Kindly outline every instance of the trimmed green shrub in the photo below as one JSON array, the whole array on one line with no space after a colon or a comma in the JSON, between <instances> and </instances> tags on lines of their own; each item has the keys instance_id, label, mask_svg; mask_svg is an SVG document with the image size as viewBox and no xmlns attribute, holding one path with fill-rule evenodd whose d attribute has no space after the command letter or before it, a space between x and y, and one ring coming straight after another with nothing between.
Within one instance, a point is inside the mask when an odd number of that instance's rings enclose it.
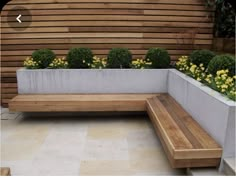
<instances>
[{"instance_id":1,"label":"trimmed green shrub","mask_svg":"<svg viewBox=\"0 0 236 178\"><path fill-rule=\"evenodd\" d=\"M49 65L56 57L55 53L52 50L48 49L38 49L40 50L36 50L32 53L32 57L35 62L37 62L37 63L39 66L39 68L47 68Z\"/></svg>"},{"instance_id":2,"label":"trimmed green shrub","mask_svg":"<svg viewBox=\"0 0 236 178\"><path fill-rule=\"evenodd\" d=\"M66 59L67 59L69 68L89 68L93 61L93 54L90 48L71 48L68 53Z\"/></svg>"},{"instance_id":3,"label":"trimmed green shrub","mask_svg":"<svg viewBox=\"0 0 236 178\"><path fill-rule=\"evenodd\" d=\"M132 55L130 51L126 48L114 48L110 50L108 55L107 58L107 67L110 68L130 68L132 60Z\"/></svg>"},{"instance_id":4,"label":"trimmed green shrub","mask_svg":"<svg viewBox=\"0 0 236 178\"><path fill-rule=\"evenodd\" d=\"M214 56L215 58L215 53L209 50L194 50L190 55L190 61L194 64L198 66L201 64L205 65L203 66L206 67L207 67L209 63L212 59Z\"/></svg>"},{"instance_id":5,"label":"trimmed green shrub","mask_svg":"<svg viewBox=\"0 0 236 178\"><path fill-rule=\"evenodd\" d=\"M152 62L152 66L150 67L155 68L168 68L170 65L170 57L167 51L167 50L160 48L150 48L147 53L145 57L145 60L149 60L148 59Z\"/></svg>"},{"instance_id":6,"label":"trimmed green shrub","mask_svg":"<svg viewBox=\"0 0 236 178\"><path fill-rule=\"evenodd\" d=\"M212 75L216 75L216 72L220 70L227 70L227 69L229 70L229 74L230 76L234 76L235 74L235 70L236 60L234 56L229 55L225 54L227 55L218 55L213 58L210 62L208 66L208 72L212 74Z\"/></svg>"}]
</instances>

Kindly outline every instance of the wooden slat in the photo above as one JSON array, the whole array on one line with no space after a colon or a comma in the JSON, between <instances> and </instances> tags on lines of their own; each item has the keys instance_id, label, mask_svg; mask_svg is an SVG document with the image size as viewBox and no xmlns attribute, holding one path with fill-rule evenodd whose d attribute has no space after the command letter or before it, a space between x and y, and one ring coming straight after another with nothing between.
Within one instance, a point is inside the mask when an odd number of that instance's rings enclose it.
<instances>
[{"instance_id":1,"label":"wooden slat","mask_svg":"<svg viewBox=\"0 0 236 178\"><path fill-rule=\"evenodd\" d=\"M2 87L1 90L2 94L17 94L18 90L17 92L17 88L6 88ZM11 96L11 98L12 98L12 97Z\"/></svg>"},{"instance_id":2,"label":"wooden slat","mask_svg":"<svg viewBox=\"0 0 236 178\"><path fill-rule=\"evenodd\" d=\"M69 43L94 43L92 44L98 43L102 44L105 43L109 44L110 43L137 43L142 44L144 43L149 44L153 44L151 43L157 44L158 42L162 44L177 44L175 43L182 44L193 44L194 41L194 44L212 44L212 40L211 39L207 40L197 39L194 40L190 39L183 40L179 39L159 39L157 42L157 39L139 39L127 38L123 39L115 38L108 39L104 38L96 39L98 38L84 39L78 39L72 38L74 39L34 39L36 40L30 39L16 39L12 40L6 39L2 39L2 43L7 44L39 44L46 43L50 44L55 43L62 43L60 44Z\"/></svg>"},{"instance_id":3,"label":"wooden slat","mask_svg":"<svg viewBox=\"0 0 236 178\"><path fill-rule=\"evenodd\" d=\"M167 94L162 94L158 96L147 100L147 110L150 117L154 125L158 135L161 137L163 146L173 167L197 167L214 166L218 166L222 153L222 149L200 126L174 99ZM204 164L203 160L207 161ZM175 140L178 138L179 142Z\"/></svg>"},{"instance_id":4,"label":"wooden slat","mask_svg":"<svg viewBox=\"0 0 236 178\"><path fill-rule=\"evenodd\" d=\"M42 21L38 22L33 22L31 23L31 27L58 27L71 26L69 27L78 26L108 26L106 27L113 26L118 26L141 27L152 27L154 26L163 27L167 26L172 27L186 27L205 28L213 28L213 24L212 23L192 22L167 22L160 22L162 21L154 22L149 22L129 21L97 21L93 20L95 21L58 21L46 22ZM10 27L8 23L6 23L2 22L2 28L8 28Z\"/></svg>"},{"instance_id":5,"label":"wooden slat","mask_svg":"<svg viewBox=\"0 0 236 178\"><path fill-rule=\"evenodd\" d=\"M145 111L146 105L146 99L154 96L158 94L112 94L103 95L96 94L92 95L19 95L13 98L9 104L9 109L12 111L17 111L32 112L43 111L47 112L58 111Z\"/></svg>"},{"instance_id":6,"label":"wooden slat","mask_svg":"<svg viewBox=\"0 0 236 178\"><path fill-rule=\"evenodd\" d=\"M109 49L122 46L126 48L133 49L138 49L147 50L151 47L156 47L161 46L170 50L177 50L175 49L182 50L191 50L194 48L190 45L181 45L181 46L174 44L134 44L130 43L114 44L108 44L104 43L103 45L97 44L84 44L79 43L75 44L66 44L62 45L58 44L38 44L26 45L28 44L23 45L17 44L19 45L14 44L10 45L2 45L2 51L20 51L29 50L33 51L37 49L44 48L48 48L54 50L66 50L71 48L75 46L80 47L90 47L94 49L94 50L99 49ZM194 49L199 49L206 48L210 47L207 45L196 45L195 44Z\"/></svg>"},{"instance_id":7,"label":"wooden slat","mask_svg":"<svg viewBox=\"0 0 236 178\"><path fill-rule=\"evenodd\" d=\"M98 21L102 21L106 20L111 21L170 21L189 22L211 22L212 18L212 17L205 16L205 18L201 17L194 17L174 16L141 16L137 17L137 15L133 16L127 15L120 16L122 15L75 15L59 16L55 16L51 15L49 16L32 16L32 21L36 22L39 21L48 21L46 22L55 21L75 21L79 19L81 21L89 21L93 20ZM8 17L2 17L2 22L8 22L10 21L6 18ZM30 18L28 16L24 16L25 20L26 19ZM15 18L14 20L12 17L11 22L15 22Z\"/></svg>"},{"instance_id":8,"label":"wooden slat","mask_svg":"<svg viewBox=\"0 0 236 178\"><path fill-rule=\"evenodd\" d=\"M40 15L63 15L61 14L68 15L75 15L75 14L79 15L83 15L87 14L92 15L105 15L109 14L118 15L154 15L173 16L184 16L195 17L195 16L204 18L208 16L213 16L213 13L211 13L204 11L196 11L180 10L182 11L176 10L153 10L149 10L125 9L115 9L111 10L107 9L103 9L99 10L95 9L70 9L71 10L66 9L48 10L43 9L39 10L35 10L31 11L31 15L35 16ZM9 11L2 11L1 15L2 17L7 16L7 12Z\"/></svg>"},{"instance_id":9,"label":"wooden slat","mask_svg":"<svg viewBox=\"0 0 236 178\"><path fill-rule=\"evenodd\" d=\"M124 3L72 3L74 4L66 3L59 3L57 4L25 4L24 6L25 8L33 10L38 9L84 9L82 8L91 9L149 9L154 10L152 9L159 10L161 9L178 10L205 11L207 10L205 6L196 5L176 4L148 4L146 3L142 4L132 3L134 4ZM9 10L16 6L14 5L10 5L10 4L6 6L5 5L4 10Z\"/></svg>"},{"instance_id":10,"label":"wooden slat","mask_svg":"<svg viewBox=\"0 0 236 178\"><path fill-rule=\"evenodd\" d=\"M2 51L2 58L4 59L5 56L18 56L20 58L25 59L22 57L21 56L27 57L25 56L31 56L32 52L31 50L29 51ZM181 54L187 54L191 52L191 50L168 50L169 54L178 54L176 55ZM106 55L106 53L107 55L110 49L105 49L107 50L93 50L93 53L97 55L102 54ZM145 55L147 52L147 50L142 50L130 49L131 53L136 54L140 54ZM68 49L64 50L52 50L58 55L66 55L68 51ZM2 61L4 61L3 59ZM19 54L21 55L18 55Z\"/></svg>"},{"instance_id":11,"label":"wooden slat","mask_svg":"<svg viewBox=\"0 0 236 178\"><path fill-rule=\"evenodd\" d=\"M177 38L192 39L193 37L197 39L212 39L212 34L199 34L183 33L184 34L176 33L53 33L55 34L47 33L39 33L35 34L4 34L2 35L2 39L26 39L31 38L29 39L48 38L74 38L76 35L76 38L122 38L156 38L160 39L169 38Z\"/></svg>"},{"instance_id":12,"label":"wooden slat","mask_svg":"<svg viewBox=\"0 0 236 178\"><path fill-rule=\"evenodd\" d=\"M90 0L89 3L95 3L93 2L100 3L121 3L151 3L156 4L154 3L161 4L167 4L165 3L174 4L193 4L204 5L203 1L197 0L180 0L182 1L176 0L168 0L170 1L162 0L157 0L159 1L153 0L128 0L130 1L124 0ZM32 0L18 0L16 1L11 1L7 4L16 4L14 5L23 4L34 4L39 3L37 4L46 3L67 3L67 2L71 3L75 2L76 3L88 3L88 2L87 0L36 0L38 1Z\"/></svg>"},{"instance_id":13,"label":"wooden slat","mask_svg":"<svg viewBox=\"0 0 236 178\"><path fill-rule=\"evenodd\" d=\"M2 34L23 34L44 33L57 33L62 32L79 33L83 32L85 33L92 32L96 33L101 32L118 32L120 33L139 32L164 33L170 33L187 34L191 34L195 33L200 34L212 34L213 29L211 28L187 28L181 27L177 28L173 27L66 27L68 28L62 27L58 28L52 27L31 27L33 28L28 28L22 31L19 30L19 28L15 28L18 30L14 30L11 28L2 28Z\"/></svg>"}]
</instances>

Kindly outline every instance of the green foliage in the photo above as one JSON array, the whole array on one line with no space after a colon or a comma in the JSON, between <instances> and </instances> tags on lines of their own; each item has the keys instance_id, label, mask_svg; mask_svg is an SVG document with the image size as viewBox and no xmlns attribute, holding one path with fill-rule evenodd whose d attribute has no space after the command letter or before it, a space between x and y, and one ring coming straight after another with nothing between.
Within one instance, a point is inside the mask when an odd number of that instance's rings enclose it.
<instances>
[{"instance_id":1,"label":"green foliage","mask_svg":"<svg viewBox=\"0 0 236 178\"><path fill-rule=\"evenodd\" d=\"M208 64L215 55L212 51L203 49L204 50L194 50L190 55L190 60L194 65L195 63L198 67L200 64L203 64L205 68L206 66L207 68Z\"/></svg>"},{"instance_id":2,"label":"green foliage","mask_svg":"<svg viewBox=\"0 0 236 178\"><path fill-rule=\"evenodd\" d=\"M218 55L213 58L210 62L208 66L208 72L212 74L212 75L216 75L216 72L220 70L227 70L227 69L229 70L229 74L230 76L234 76L235 74L235 68L236 62L235 57L225 54L227 55Z\"/></svg>"},{"instance_id":3,"label":"green foliage","mask_svg":"<svg viewBox=\"0 0 236 178\"><path fill-rule=\"evenodd\" d=\"M132 55L130 51L126 48L114 48L110 50L108 55L107 58L107 67L110 68L129 68L131 64L132 59Z\"/></svg>"},{"instance_id":4,"label":"green foliage","mask_svg":"<svg viewBox=\"0 0 236 178\"><path fill-rule=\"evenodd\" d=\"M48 49L40 49L38 50L37 50L32 53L32 57L35 62L39 65L39 68L47 68L49 65L56 57L55 53L52 50Z\"/></svg>"},{"instance_id":5,"label":"green foliage","mask_svg":"<svg viewBox=\"0 0 236 178\"><path fill-rule=\"evenodd\" d=\"M170 57L167 51L167 50L160 48L150 48L147 53L145 57L145 60L148 60L149 59L152 64L151 68L168 68L170 65Z\"/></svg>"},{"instance_id":6,"label":"green foliage","mask_svg":"<svg viewBox=\"0 0 236 178\"><path fill-rule=\"evenodd\" d=\"M93 54L91 50L92 49L86 48L71 48L68 53L66 59L67 59L69 68L89 68L93 61Z\"/></svg>"},{"instance_id":7,"label":"green foliage","mask_svg":"<svg viewBox=\"0 0 236 178\"><path fill-rule=\"evenodd\" d=\"M207 3L206 3L208 7L215 7L215 24L214 26L215 36L220 37L227 37L225 38L235 37L235 17L236 13L234 8L230 2L231 1L221 0L213 0L215 1L210 0L206 0Z\"/></svg>"}]
</instances>

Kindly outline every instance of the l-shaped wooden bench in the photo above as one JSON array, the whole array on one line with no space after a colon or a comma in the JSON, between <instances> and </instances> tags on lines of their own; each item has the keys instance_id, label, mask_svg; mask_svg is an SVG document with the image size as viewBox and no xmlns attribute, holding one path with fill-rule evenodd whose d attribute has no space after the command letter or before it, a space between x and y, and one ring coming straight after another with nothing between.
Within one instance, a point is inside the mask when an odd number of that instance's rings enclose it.
<instances>
[{"instance_id":1,"label":"l-shaped wooden bench","mask_svg":"<svg viewBox=\"0 0 236 178\"><path fill-rule=\"evenodd\" d=\"M222 149L210 135L204 130L201 127L171 96L167 94L94 94L68 95L62 94L64 95L19 95L12 99L9 104L9 108L11 111L30 112L56 112L85 111L146 111L150 117L157 134L160 139L166 154L173 168L202 167L215 167L219 165L222 154Z\"/></svg>"}]
</instances>

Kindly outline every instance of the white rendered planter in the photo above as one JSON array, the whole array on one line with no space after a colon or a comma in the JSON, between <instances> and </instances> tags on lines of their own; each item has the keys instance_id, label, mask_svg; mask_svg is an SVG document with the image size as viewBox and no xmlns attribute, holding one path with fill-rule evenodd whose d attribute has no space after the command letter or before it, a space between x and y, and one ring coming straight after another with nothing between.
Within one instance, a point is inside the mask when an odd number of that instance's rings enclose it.
<instances>
[{"instance_id":1,"label":"white rendered planter","mask_svg":"<svg viewBox=\"0 0 236 178\"><path fill-rule=\"evenodd\" d=\"M170 69L168 76L168 92L175 100L179 102L186 111L207 131L223 148L223 158L228 157L235 157L235 111L236 107L234 101L228 99L217 92L197 81L178 71L174 69Z\"/></svg>"},{"instance_id":2,"label":"white rendered planter","mask_svg":"<svg viewBox=\"0 0 236 178\"><path fill-rule=\"evenodd\" d=\"M64 93L167 93L167 85L168 69L150 69L146 70L130 69L55 69L47 69L35 70L21 69L17 71L18 91L19 94L35 94Z\"/></svg>"},{"instance_id":3,"label":"white rendered planter","mask_svg":"<svg viewBox=\"0 0 236 178\"><path fill-rule=\"evenodd\" d=\"M223 148L223 158L228 157L235 157L235 102L230 100L206 86L182 73L174 69L147 69L143 70L135 69L55 69L30 70L24 69L17 70L18 90L18 94L36 94L79 93L168 93L199 123Z\"/></svg>"}]
</instances>

